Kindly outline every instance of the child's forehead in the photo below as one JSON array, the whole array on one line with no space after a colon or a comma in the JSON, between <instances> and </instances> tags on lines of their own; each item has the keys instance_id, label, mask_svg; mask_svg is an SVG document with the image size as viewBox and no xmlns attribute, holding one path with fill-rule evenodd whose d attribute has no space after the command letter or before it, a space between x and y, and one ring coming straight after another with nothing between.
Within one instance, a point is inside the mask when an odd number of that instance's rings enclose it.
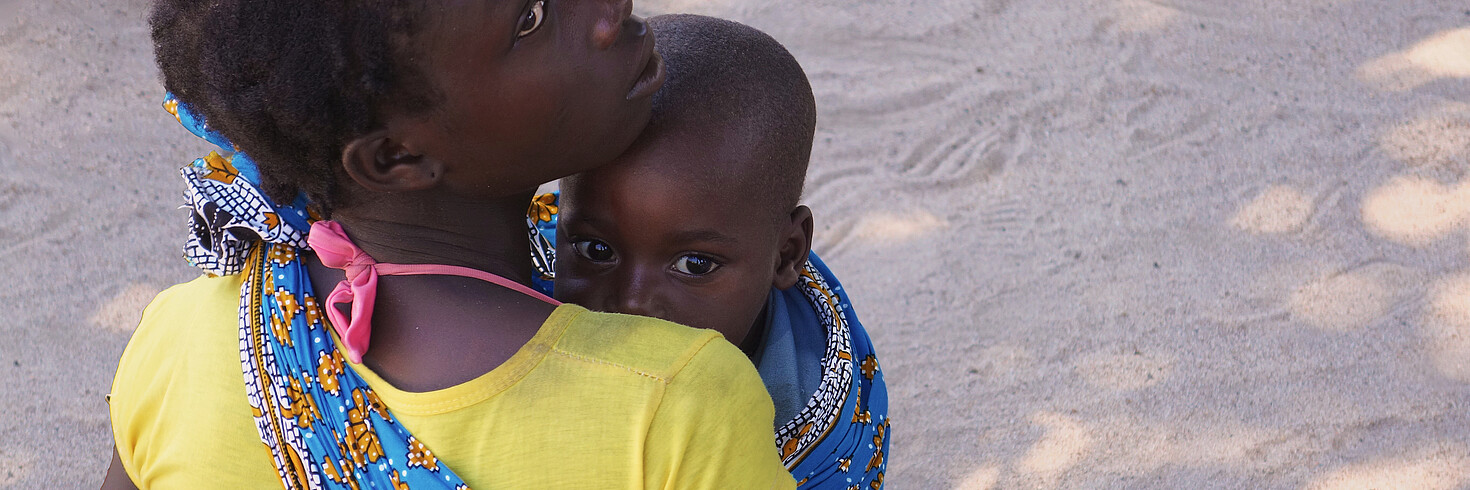
<instances>
[{"instance_id":1,"label":"child's forehead","mask_svg":"<svg viewBox=\"0 0 1470 490\"><path fill-rule=\"evenodd\" d=\"M721 186L693 186L691 180L648 175L629 175L627 179L619 181L585 181L571 189L587 190L587 186L617 186L623 188L613 192L594 192L595 199L570 199L564 212L578 221L590 222L603 231L614 230L641 235L651 243L675 247L694 242L759 243L762 238L778 231L777 223L764 211L769 202L751 197L752 193Z\"/></svg>"},{"instance_id":2,"label":"child's forehead","mask_svg":"<svg viewBox=\"0 0 1470 490\"><path fill-rule=\"evenodd\" d=\"M639 146L609 165L574 179L562 189L570 206L577 207L582 193L599 196L607 204L638 201L648 206L627 206L628 209L643 209L648 215L666 207L727 217L726 221L744 221L743 217L750 215L765 216L780 204L770 189L769 179L761 177L760 165L752 165L749 160L756 157L755 153L734 142L707 137L709 133L678 131L643 141Z\"/></svg>"},{"instance_id":3,"label":"child's forehead","mask_svg":"<svg viewBox=\"0 0 1470 490\"><path fill-rule=\"evenodd\" d=\"M679 190L692 194L691 199L711 198L733 203L751 205L768 200L769 193L762 191L758 184L769 181L770 165L762 165L759 160L765 157L744 130L716 124L695 124L672 130L656 128L641 141L639 145L611 164L622 168L629 178L650 189Z\"/></svg>"}]
</instances>

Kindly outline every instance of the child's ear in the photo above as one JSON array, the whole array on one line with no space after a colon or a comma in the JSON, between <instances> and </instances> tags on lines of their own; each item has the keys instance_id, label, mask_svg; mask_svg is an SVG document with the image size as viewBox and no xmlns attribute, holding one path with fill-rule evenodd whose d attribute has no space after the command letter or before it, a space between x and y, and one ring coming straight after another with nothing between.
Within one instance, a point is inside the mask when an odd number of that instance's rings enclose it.
<instances>
[{"instance_id":1,"label":"child's ear","mask_svg":"<svg viewBox=\"0 0 1470 490\"><path fill-rule=\"evenodd\" d=\"M417 152L404 143L391 138L387 130L378 130L351 140L344 147L342 155L343 168L350 178L364 188L376 192L404 192L430 189L438 185L444 174L444 166L442 162Z\"/></svg>"},{"instance_id":2,"label":"child's ear","mask_svg":"<svg viewBox=\"0 0 1470 490\"><path fill-rule=\"evenodd\" d=\"M791 212L789 221L783 229L779 251L779 260L773 282L773 286L779 289L788 289L797 283L808 259L811 247L814 227L813 216L808 206L801 205Z\"/></svg>"}]
</instances>

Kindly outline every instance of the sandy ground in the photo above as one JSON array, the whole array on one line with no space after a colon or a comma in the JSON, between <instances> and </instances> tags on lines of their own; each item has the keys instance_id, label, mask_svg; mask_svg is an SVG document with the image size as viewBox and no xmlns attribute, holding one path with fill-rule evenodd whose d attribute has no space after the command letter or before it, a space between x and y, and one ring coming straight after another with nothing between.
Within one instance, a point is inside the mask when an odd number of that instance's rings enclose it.
<instances>
[{"instance_id":1,"label":"sandy ground","mask_svg":"<svg viewBox=\"0 0 1470 490\"><path fill-rule=\"evenodd\" d=\"M732 18L762 28L787 44L805 67L816 91L821 118L807 196L818 217L818 249L846 283L884 361L895 421L889 488L1470 488L1470 51L1470 6L1460 0L1076 0L810 0L798 3L745 0L650 0L637 5L642 13L686 11ZM110 442L103 394L140 308L161 288L194 275L178 256L184 217L175 169L207 149L161 112L141 0L105 2L0 0L0 284L0 487L95 487L106 464Z\"/></svg>"}]
</instances>

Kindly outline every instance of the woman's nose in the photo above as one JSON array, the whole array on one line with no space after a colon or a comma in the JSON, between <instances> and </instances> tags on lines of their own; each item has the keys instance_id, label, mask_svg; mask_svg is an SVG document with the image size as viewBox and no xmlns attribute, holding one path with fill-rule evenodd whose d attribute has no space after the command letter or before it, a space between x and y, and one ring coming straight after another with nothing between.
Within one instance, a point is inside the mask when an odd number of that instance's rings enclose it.
<instances>
[{"instance_id":1,"label":"woman's nose","mask_svg":"<svg viewBox=\"0 0 1470 490\"><path fill-rule=\"evenodd\" d=\"M603 4L603 13L594 25L593 40L595 47L599 49L606 49L613 46L622 34L624 29L629 29L631 34L638 36L647 35L646 23L640 18L632 16L632 0L596 0Z\"/></svg>"}]
</instances>

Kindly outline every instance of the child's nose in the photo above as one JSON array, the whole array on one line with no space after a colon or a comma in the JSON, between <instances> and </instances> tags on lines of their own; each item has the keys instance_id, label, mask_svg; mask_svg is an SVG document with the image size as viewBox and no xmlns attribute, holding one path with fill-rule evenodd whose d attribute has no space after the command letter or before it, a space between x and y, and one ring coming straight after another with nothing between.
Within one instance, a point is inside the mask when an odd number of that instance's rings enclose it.
<instances>
[{"instance_id":1,"label":"child's nose","mask_svg":"<svg viewBox=\"0 0 1470 490\"><path fill-rule=\"evenodd\" d=\"M615 304L611 310L620 313L660 318L666 313L658 297L658 293L652 282L651 278L637 274L631 274L624 278L623 285L612 299Z\"/></svg>"},{"instance_id":2,"label":"child's nose","mask_svg":"<svg viewBox=\"0 0 1470 490\"><path fill-rule=\"evenodd\" d=\"M603 14L595 24L592 38L596 49L606 49L612 46L622 34L624 29L628 29L636 36L646 35L646 25L642 19L632 16L632 0L598 0L604 5Z\"/></svg>"},{"instance_id":3,"label":"child's nose","mask_svg":"<svg viewBox=\"0 0 1470 490\"><path fill-rule=\"evenodd\" d=\"M664 312L662 308L658 306L658 302L654 301L649 298L630 295L624 295L616 311L625 314L644 316L648 317L661 318Z\"/></svg>"},{"instance_id":4,"label":"child's nose","mask_svg":"<svg viewBox=\"0 0 1470 490\"><path fill-rule=\"evenodd\" d=\"M665 312L661 306L662 302L657 300L655 290L635 284L630 284L615 298L616 306L615 311L620 313L652 317L662 318Z\"/></svg>"}]
</instances>

